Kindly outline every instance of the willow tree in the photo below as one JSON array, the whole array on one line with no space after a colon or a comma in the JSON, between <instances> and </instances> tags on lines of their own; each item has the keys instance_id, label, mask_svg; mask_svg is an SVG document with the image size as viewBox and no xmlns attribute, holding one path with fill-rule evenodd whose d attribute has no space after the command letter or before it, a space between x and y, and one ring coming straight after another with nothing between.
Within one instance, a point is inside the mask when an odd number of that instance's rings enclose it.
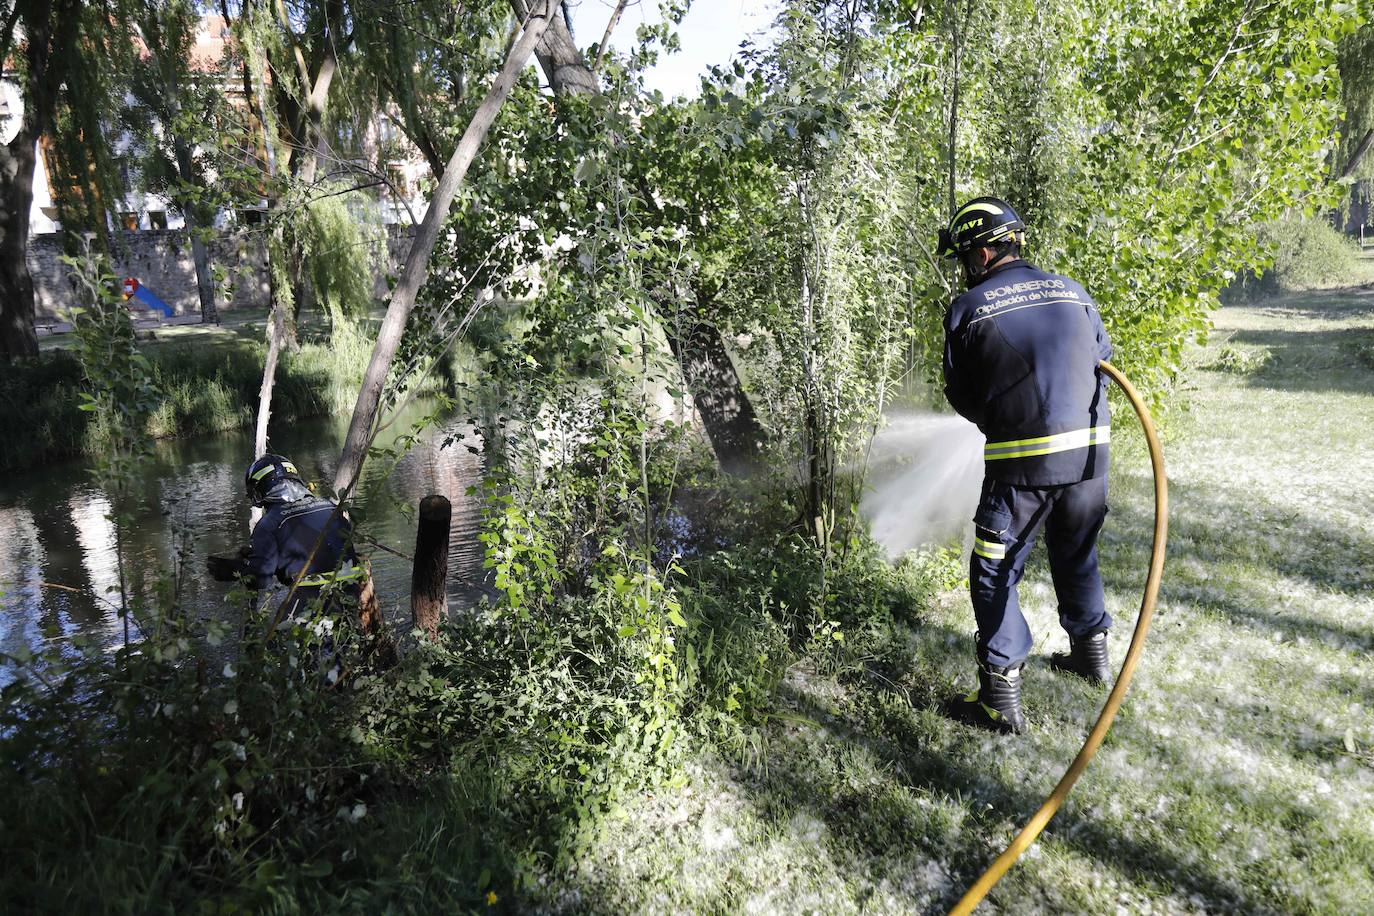
<instances>
[{"instance_id":1,"label":"willow tree","mask_svg":"<svg viewBox=\"0 0 1374 916\"><path fill-rule=\"evenodd\" d=\"M323 130L336 77L353 44L354 17L344 0L310 0L289 4L283 0L241 0L234 19L228 0L221 0L221 10L233 29L246 102L262 132L263 172L261 185L266 203L268 274L272 303L267 326L267 353L257 415L255 451L260 454L266 450L274 377L282 348L296 346L298 318L307 294L308 254L301 228L310 224L292 210L308 206L312 194L335 192L316 187L317 172L331 154Z\"/></svg>"},{"instance_id":2,"label":"willow tree","mask_svg":"<svg viewBox=\"0 0 1374 916\"><path fill-rule=\"evenodd\" d=\"M0 145L0 356L7 360L38 355L35 327L34 287L26 262L37 148L40 138L52 130L61 105L72 100L87 115L100 114L92 109L100 100L73 96L71 82L96 78L109 61L102 53L111 29L102 30L101 16L93 13L79 0L16 0L6 7L0 39L0 76L18 86L24 108L7 143ZM87 142L101 143L101 136L87 136ZM94 118L82 117L79 123L94 123Z\"/></svg>"},{"instance_id":3,"label":"willow tree","mask_svg":"<svg viewBox=\"0 0 1374 916\"><path fill-rule=\"evenodd\" d=\"M269 327L279 329L284 345L296 346L297 320L308 293L304 279L306 272L300 247L291 245L280 221L292 218L280 212L279 205L290 197L297 206L310 197L321 166L327 163L332 152L323 131L338 74L353 46L355 16L344 0L307 0L289 5L282 0L243 0L233 27L244 69L245 93L262 127L267 176L266 193L271 238L269 253L274 315Z\"/></svg>"}]
</instances>

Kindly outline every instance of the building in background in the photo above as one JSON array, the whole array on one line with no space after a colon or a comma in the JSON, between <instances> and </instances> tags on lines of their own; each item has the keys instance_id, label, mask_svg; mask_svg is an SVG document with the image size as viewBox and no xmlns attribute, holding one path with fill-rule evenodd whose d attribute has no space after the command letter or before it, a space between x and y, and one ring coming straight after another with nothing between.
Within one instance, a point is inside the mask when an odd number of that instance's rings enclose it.
<instances>
[{"instance_id":1,"label":"building in background","mask_svg":"<svg viewBox=\"0 0 1374 916\"><path fill-rule=\"evenodd\" d=\"M426 162L397 127L397 118L391 113L374 111L366 123L345 128L335 137L327 137L327 156L340 165L352 164L355 179L369 173L385 181L357 181L375 196L383 225L408 226L423 218L428 202L422 191L429 174ZM130 152L135 140L125 132L113 143L120 167L119 183L124 195L111 206L110 227L131 232L184 229L183 216L165 195L143 190ZM191 68L205 73L220 72L220 90L231 105L246 111L248 107L239 73L228 65L233 44L230 27L220 14L202 16L191 52ZM46 235L61 231L58 207L54 199L52 175L61 173L52 144L46 135L38 140L31 214L31 234ZM7 142L17 132L23 113L20 88L10 80L0 80L0 142ZM267 204L264 199L257 205L217 214L215 224L220 230L258 221ZM259 150L259 158L265 162L265 150ZM339 170L327 170L321 174L335 174Z\"/></svg>"}]
</instances>

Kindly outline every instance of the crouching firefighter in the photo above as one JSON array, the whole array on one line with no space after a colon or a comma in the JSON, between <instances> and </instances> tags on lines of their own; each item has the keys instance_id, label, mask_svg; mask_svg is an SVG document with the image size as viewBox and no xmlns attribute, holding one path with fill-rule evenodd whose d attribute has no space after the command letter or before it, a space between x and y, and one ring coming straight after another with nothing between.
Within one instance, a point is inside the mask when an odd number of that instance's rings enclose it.
<instances>
[{"instance_id":1,"label":"crouching firefighter","mask_svg":"<svg viewBox=\"0 0 1374 916\"><path fill-rule=\"evenodd\" d=\"M1060 622L1068 635L1070 652L1053 654L1051 667L1104 684L1110 677L1106 636L1112 622L1105 608L1096 544L1106 514L1110 429L1105 377L1097 366L1112 353L1100 315L1090 295L1072 279L1043 271L1021 258L1025 225L1009 204L995 197L979 197L962 206L940 236L940 256L959 258L967 291L952 301L945 319L944 392L951 406L985 433L985 476L974 520L976 530L968 577L977 628L978 691L952 701L948 712L959 720L1003 732L1022 733L1027 728L1021 707L1022 672L1033 641L1016 593L1028 555L1043 527Z\"/></svg>"},{"instance_id":2,"label":"crouching firefighter","mask_svg":"<svg viewBox=\"0 0 1374 916\"><path fill-rule=\"evenodd\" d=\"M252 505L265 510L253 529L249 545L236 556L209 556L207 570L218 581L241 580L256 591L270 587L274 579L289 588L305 569L289 605L278 610L278 619L285 620L303 613L317 602L329 613L338 613L346 606L357 607L366 573L352 547L352 524L333 501L314 495L303 482L294 464L282 455L266 454L251 463L245 474L245 486Z\"/></svg>"}]
</instances>

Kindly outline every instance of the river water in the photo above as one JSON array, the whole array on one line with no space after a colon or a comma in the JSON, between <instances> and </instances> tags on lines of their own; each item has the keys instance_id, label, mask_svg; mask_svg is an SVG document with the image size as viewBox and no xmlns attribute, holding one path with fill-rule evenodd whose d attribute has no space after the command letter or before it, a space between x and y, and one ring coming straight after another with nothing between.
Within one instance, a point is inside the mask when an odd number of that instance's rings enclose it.
<instances>
[{"instance_id":1,"label":"river water","mask_svg":"<svg viewBox=\"0 0 1374 916\"><path fill-rule=\"evenodd\" d=\"M123 639L123 626L112 605L118 603L119 572L109 496L91 480L89 461L74 460L47 464L0 478L0 652L38 648L80 632L96 635L112 646ZM132 517L123 534L126 568L153 574L183 558L182 605L198 619L218 616L237 623L242 610L224 601L229 588L203 574L207 553L236 550L248 537L250 508L244 496L243 472L253 453L251 429L209 436L160 442L138 480L136 503L124 509ZM476 540L482 497L465 493L481 480L481 458L464 447L476 437L443 448L444 439L467 428L456 422L440 422L396 464L373 457L365 468L357 514L365 534L408 555L414 552L415 529L413 509L425 494L440 493L451 501L449 609L473 606L479 599L482 553ZM270 449L291 457L307 480L331 482L349 418L329 417L270 429ZM360 543L359 552L370 555L376 586L393 633L409 631L410 562ZM428 406L411 407L379 440L379 446L408 430Z\"/></svg>"}]
</instances>

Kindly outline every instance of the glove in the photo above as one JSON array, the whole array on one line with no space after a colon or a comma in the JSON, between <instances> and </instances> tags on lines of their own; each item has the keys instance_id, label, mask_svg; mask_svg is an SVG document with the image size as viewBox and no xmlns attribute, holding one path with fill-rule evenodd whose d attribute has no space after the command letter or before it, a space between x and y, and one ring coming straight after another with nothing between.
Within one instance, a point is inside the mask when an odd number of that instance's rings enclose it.
<instances>
[{"instance_id":1,"label":"glove","mask_svg":"<svg viewBox=\"0 0 1374 916\"><path fill-rule=\"evenodd\" d=\"M210 576L217 581L224 582L235 581L243 569L242 562L239 557L212 554L207 556L206 567Z\"/></svg>"}]
</instances>

